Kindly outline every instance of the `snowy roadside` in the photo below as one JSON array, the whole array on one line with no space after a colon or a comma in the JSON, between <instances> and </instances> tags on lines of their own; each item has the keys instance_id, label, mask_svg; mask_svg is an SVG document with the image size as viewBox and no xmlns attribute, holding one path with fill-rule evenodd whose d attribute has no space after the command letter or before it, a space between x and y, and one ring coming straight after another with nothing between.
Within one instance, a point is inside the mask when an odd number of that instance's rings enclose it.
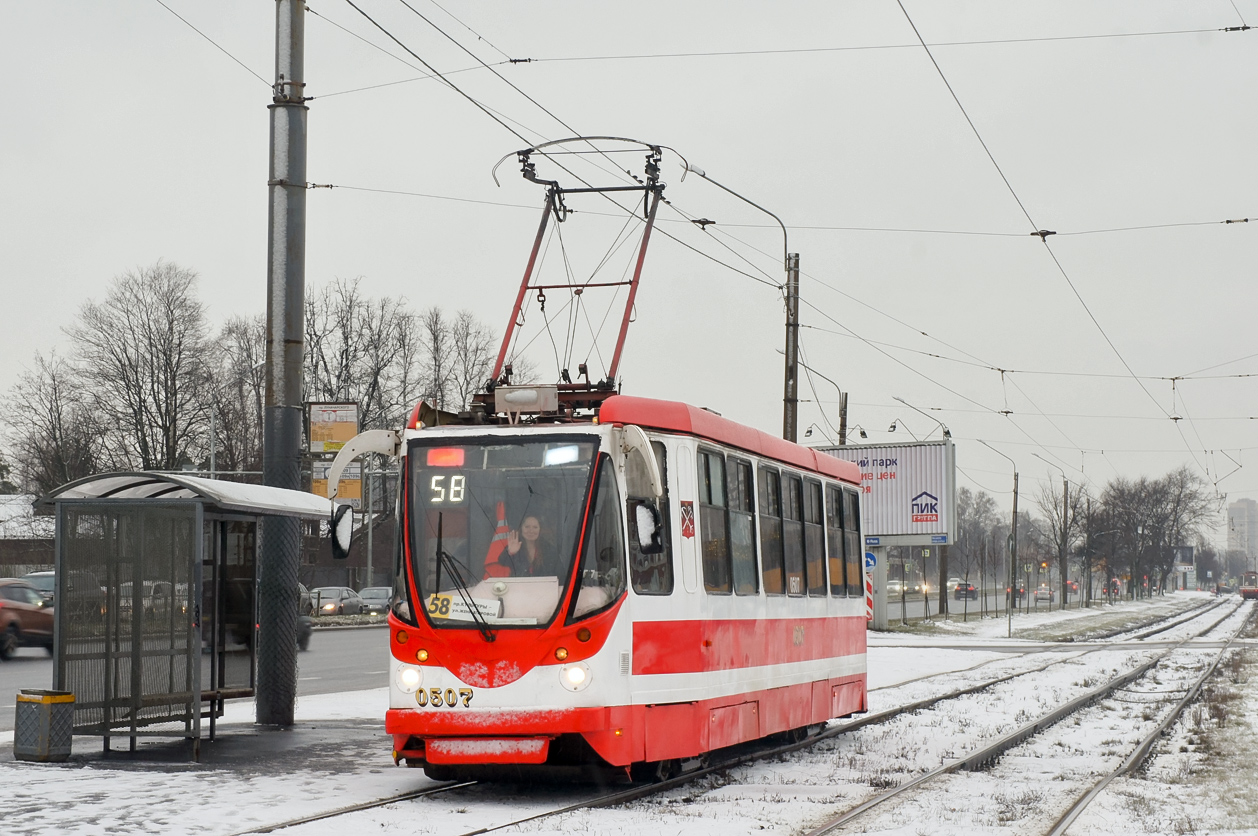
<instances>
[{"instance_id":1,"label":"snowy roadside","mask_svg":"<svg viewBox=\"0 0 1258 836\"><path fill-rule=\"evenodd\" d=\"M903 627L893 621L890 631L883 633L871 633L871 643L907 643L917 639L935 641L942 636L962 636L991 639L1007 639L1012 630L1012 638L1030 641L1081 641L1118 630L1131 628L1152 618L1170 618L1191 608L1217 599L1208 592L1188 591L1134 601L1124 600L1109 604L1099 604L1086 608L1046 611L1015 612L1010 619L1003 610L999 615L987 615L951 613L946 617L937 616L929 621L913 622Z\"/></svg>"},{"instance_id":2,"label":"snowy roadside","mask_svg":"<svg viewBox=\"0 0 1258 836\"><path fill-rule=\"evenodd\" d=\"M0 781L7 787L4 823L8 832L228 834L430 786L421 771L393 767L382 722L388 695L386 689L304 697L297 705L297 726L291 731L259 731L252 725L253 705L249 700L231 704L221 722L217 756L198 766L175 754L162 762L90 757L61 766L16 763L0 737ZM963 729L962 739L1014 722L1045 702L1064 698L1131 655L1118 647L1080 662L1080 650L1039 652L1029 641L1026 655L983 649L985 641L1002 637L1003 620L983 635L948 637L950 643L972 644L973 649L941 650L918 645L925 637L882 636L890 640L910 639L909 646L890 647L871 641L868 660L874 710L950 690L969 680L978 681L1060 659L1054 679L1013 680L1006 689L949 704L945 711L904 717L891 726L870 726L787 758L742 767L662 796L616 809L574 813L517 828L511 832L685 834L716 836L770 832L792 833L910 773L952 755L960 739L950 732ZM589 793L588 788L485 787L368 810L346 819L316 822L291 829L293 835L336 832L460 833L553 807ZM1199 793L1198 779L1219 780L1203 764L1185 780L1184 793ZM1244 704L1251 717L1258 708L1258 695L1247 689ZM1253 759L1234 762L1251 778L1256 773ZM86 752L100 742L78 737L75 750ZM1229 733L1242 729L1254 746L1254 728L1229 725ZM919 820L902 832L916 836L927 822ZM963 789L943 803L967 804ZM967 674L964 670L984 662L992 663Z\"/></svg>"}]
</instances>

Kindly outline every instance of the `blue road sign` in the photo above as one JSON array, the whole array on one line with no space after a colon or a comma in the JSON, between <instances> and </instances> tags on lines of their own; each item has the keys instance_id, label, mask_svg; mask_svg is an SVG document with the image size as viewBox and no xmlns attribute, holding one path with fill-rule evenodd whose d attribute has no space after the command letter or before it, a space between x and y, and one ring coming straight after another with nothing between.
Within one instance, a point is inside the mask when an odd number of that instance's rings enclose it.
<instances>
[{"instance_id":1,"label":"blue road sign","mask_svg":"<svg viewBox=\"0 0 1258 836\"><path fill-rule=\"evenodd\" d=\"M865 552L865 569L870 570L875 569L877 560L875 555L871 552Z\"/></svg>"}]
</instances>

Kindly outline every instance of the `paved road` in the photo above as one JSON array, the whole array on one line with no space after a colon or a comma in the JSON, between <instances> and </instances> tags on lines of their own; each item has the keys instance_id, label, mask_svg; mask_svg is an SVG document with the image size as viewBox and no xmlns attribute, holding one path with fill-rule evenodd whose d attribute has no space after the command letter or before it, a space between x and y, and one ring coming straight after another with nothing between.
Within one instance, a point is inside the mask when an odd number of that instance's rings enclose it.
<instances>
[{"instance_id":1,"label":"paved road","mask_svg":"<svg viewBox=\"0 0 1258 836\"><path fill-rule=\"evenodd\" d=\"M387 685L388 655L386 628L367 628L363 629L319 630L313 634L309 650L298 654L298 696L382 687ZM0 731L13 730L16 696L21 689L46 689L52 687L53 666L51 658L44 649L23 648L9 661L0 663Z\"/></svg>"}]
</instances>

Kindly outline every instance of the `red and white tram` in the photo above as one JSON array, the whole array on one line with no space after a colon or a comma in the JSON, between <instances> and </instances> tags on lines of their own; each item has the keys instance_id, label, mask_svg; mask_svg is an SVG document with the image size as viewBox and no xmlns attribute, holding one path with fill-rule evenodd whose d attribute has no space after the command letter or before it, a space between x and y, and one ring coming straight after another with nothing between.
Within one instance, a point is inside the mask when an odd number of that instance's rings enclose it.
<instances>
[{"instance_id":1,"label":"red and white tram","mask_svg":"<svg viewBox=\"0 0 1258 836\"><path fill-rule=\"evenodd\" d=\"M1258 572L1246 572L1242 574L1239 591L1243 599L1258 599Z\"/></svg>"},{"instance_id":2,"label":"red and white tram","mask_svg":"<svg viewBox=\"0 0 1258 836\"><path fill-rule=\"evenodd\" d=\"M386 730L393 737L395 759L447 778L487 764L647 765L659 774L717 749L784 732L802 733L809 727L866 709L864 569L859 526L859 471L854 465L680 403L614 395L603 401L594 422L534 425L410 427L398 438L405 476L401 510L404 546L397 570L395 603L389 618L392 665Z\"/></svg>"},{"instance_id":3,"label":"red and white tram","mask_svg":"<svg viewBox=\"0 0 1258 836\"><path fill-rule=\"evenodd\" d=\"M858 467L692 406L616 394L617 368L660 195L660 146L648 146L644 179L602 191L643 193L644 225L630 280L531 285L549 222L566 218L565 195L584 195L601 189L565 189L536 175L530 157L540 147L517 153L525 178L548 187L541 223L491 379L472 410L457 417L419 406L402 432L372 430L345 444L328 476L331 496L345 463L365 451L388 453L401 458L400 534L390 623L390 706L385 719L396 759L444 779L528 765L624 768L660 777L709 752L782 732L800 735L830 719L866 710L866 611ZM627 287L625 307L605 378L573 383L564 368L556 385L512 385L508 349L528 297L544 312L544 290L584 300L591 289ZM334 521L334 538L343 547L349 538L344 505Z\"/></svg>"}]
</instances>

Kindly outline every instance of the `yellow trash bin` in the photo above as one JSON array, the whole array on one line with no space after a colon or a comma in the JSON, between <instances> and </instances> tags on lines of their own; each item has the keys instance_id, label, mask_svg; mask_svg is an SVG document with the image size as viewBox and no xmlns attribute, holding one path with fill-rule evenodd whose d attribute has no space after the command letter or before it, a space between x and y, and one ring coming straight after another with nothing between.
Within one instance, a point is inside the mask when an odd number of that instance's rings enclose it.
<instances>
[{"instance_id":1,"label":"yellow trash bin","mask_svg":"<svg viewBox=\"0 0 1258 836\"><path fill-rule=\"evenodd\" d=\"M14 758L20 760L46 762L62 762L67 760L71 752L73 724L74 696L71 692L43 690L21 690L17 696L14 738Z\"/></svg>"}]
</instances>

